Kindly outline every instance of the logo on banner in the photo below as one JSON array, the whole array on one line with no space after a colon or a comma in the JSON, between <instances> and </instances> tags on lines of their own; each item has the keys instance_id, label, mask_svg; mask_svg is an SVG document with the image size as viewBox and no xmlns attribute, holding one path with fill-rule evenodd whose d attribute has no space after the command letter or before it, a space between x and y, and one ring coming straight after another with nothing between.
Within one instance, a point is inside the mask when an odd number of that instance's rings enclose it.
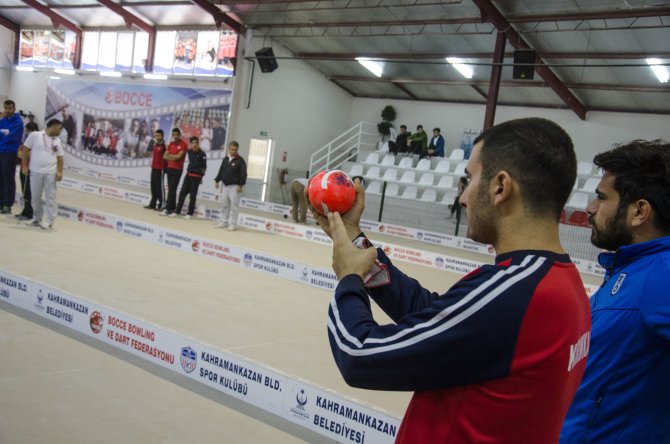
<instances>
[{"instance_id":1,"label":"logo on banner","mask_svg":"<svg viewBox=\"0 0 670 444\"><path fill-rule=\"evenodd\" d=\"M165 234L163 230L160 230L158 234L158 240L159 242L163 242Z\"/></svg>"},{"instance_id":2,"label":"logo on banner","mask_svg":"<svg viewBox=\"0 0 670 444\"><path fill-rule=\"evenodd\" d=\"M37 308L41 310L45 310L44 309L43 301L44 297L42 289L38 289L38 291L36 297L36 303L33 305Z\"/></svg>"},{"instance_id":3,"label":"logo on banner","mask_svg":"<svg viewBox=\"0 0 670 444\"><path fill-rule=\"evenodd\" d=\"M211 209L207 208L205 210L205 216L208 220L210 218L211 214Z\"/></svg>"},{"instance_id":4,"label":"logo on banner","mask_svg":"<svg viewBox=\"0 0 670 444\"><path fill-rule=\"evenodd\" d=\"M199 250L200 246L200 242L197 240L193 240L191 246L193 251L197 253Z\"/></svg>"},{"instance_id":5,"label":"logo on banner","mask_svg":"<svg viewBox=\"0 0 670 444\"><path fill-rule=\"evenodd\" d=\"M296 395L296 403L290 410L293 414L301 419L309 419L310 415L306 412L305 405L307 404L308 398L303 388Z\"/></svg>"},{"instance_id":6,"label":"logo on banner","mask_svg":"<svg viewBox=\"0 0 670 444\"><path fill-rule=\"evenodd\" d=\"M378 227L378 231L381 233L383 233L385 230L385 226L382 224L381 223Z\"/></svg>"},{"instance_id":7,"label":"logo on banner","mask_svg":"<svg viewBox=\"0 0 670 444\"><path fill-rule=\"evenodd\" d=\"M91 314L90 319L90 327L93 332L93 333L97 334L101 332L103 328L104 323L104 319L100 312L96 311L95 311Z\"/></svg>"},{"instance_id":8,"label":"logo on banner","mask_svg":"<svg viewBox=\"0 0 670 444\"><path fill-rule=\"evenodd\" d=\"M313 237L313 232L311 230L307 230L305 233L305 237L307 240L311 240Z\"/></svg>"},{"instance_id":9,"label":"logo on banner","mask_svg":"<svg viewBox=\"0 0 670 444\"><path fill-rule=\"evenodd\" d=\"M270 222L266 222L265 227L267 231L272 231L273 224Z\"/></svg>"},{"instance_id":10,"label":"logo on banner","mask_svg":"<svg viewBox=\"0 0 670 444\"><path fill-rule=\"evenodd\" d=\"M436 257L435 262L435 266L439 268L443 268L445 263L445 262L444 258L440 257Z\"/></svg>"},{"instance_id":11,"label":"logo on banner","mask_svg":"<svg viewBox=\"0 0 670 444\"><path fill-rule=\"evenodd\" d=\"M301 280L306 281L308 281L309 271L310 270L306 267L304 267L302 271Z\"/></svg>"},{"instance_id":12,"label":"logo on banner","mask_svg":"<svg viewBox=\"0 0 670 444\"><path fill-rule=\"evenodd\" d=\"M84 217L84 212L83 210L79 210L77 214L77 219L79 222L83 221Z\"/></svg>"},{"instance_id":13,"label":"logo on banner","mask_svg":"<svg viewBox=\"0 0 670 444\"><path fill-rule=\"evenodd\" d=\"M253 255L250 253L245 253L243 259L243 261L244 265L248 267L252 265L253 261Z\"/></svg>"},{"instance_id":14,"label":"logo on banner","mask_svg":"<svg viewBox=\"0 0 670 444\"><path fill-rule=\"evenodd\" d=\"M423 233L421 232L417 232L416 236L418 241L423 239Z\"/></svg>"},{"instance_id":15,"label":"logo on banner","mask_svg":"<svg viewBox=\"0 0 670 444\"><path fill-rule=\"evenodd\" d=\"M122 221L118 221L117 220L116 227L117 232L121 233L123 230L123 223Z\"/></svg>"},{"instance_id":16,"label":"logo on banner","mask_svg":"<svg viewBox=\"0 0 670 444\"><path fill-rule=\"evenodd\" d=\"M388 256L390 256L392 251L390 247L391 246L384 246L383 249L384 253Z\"/></svg>"},{"instance_id":17,"label":"logo on banner","mask_svg":"<svg viewBox=\"0 0 670 444\"><path fill-rule=\"evenodd\" d=\"M191 373L196 369L197 363L197 355L195 351L189 346L181 348L180 359L181 366L186 373Z\"/></svg>"},{"instance_id":18,"label":"logo on banner","mask_svg":"<svg viewBox=\"0 0 670 444\"><path fill-rule=\"evenodd\" d=\"M491 245L489 245L487 249L490 254L495 254L495 250L493 246Z\"/></svg>"}]
</instances>

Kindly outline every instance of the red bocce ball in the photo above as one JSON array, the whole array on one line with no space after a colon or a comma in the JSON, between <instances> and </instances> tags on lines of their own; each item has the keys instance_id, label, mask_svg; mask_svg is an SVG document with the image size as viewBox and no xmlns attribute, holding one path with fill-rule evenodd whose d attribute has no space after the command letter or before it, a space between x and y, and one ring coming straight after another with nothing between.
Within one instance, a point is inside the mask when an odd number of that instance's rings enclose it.
<instances>
[{"instance_id":1,"label":"red bocce ball","mask_svg":"<svg viewBox=\"0 0 670 444\"><path fill-rule=\"evenodd\" d=\"M353 182L347 174L339 170L331 170L318 173L309 181L308 195L310 203L318 213L325 215L330 211L337 212L341 214L345 213L351 209L356 197L356 193Z\"/></svg>"}]
</instances>

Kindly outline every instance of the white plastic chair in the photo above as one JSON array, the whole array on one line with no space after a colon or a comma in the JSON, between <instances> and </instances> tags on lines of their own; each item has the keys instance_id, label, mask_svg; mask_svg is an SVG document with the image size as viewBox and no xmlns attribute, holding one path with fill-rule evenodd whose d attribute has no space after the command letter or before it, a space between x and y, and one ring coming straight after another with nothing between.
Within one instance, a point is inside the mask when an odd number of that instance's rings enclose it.
<instances>
[{"instance_id":1,"label":"white plastic chair","mask_svg":"<svg viewBox=\"0 0 670 444\"><path fill-rule=\"evenodd\" d=\"M399 185L394 183L390 183L392 184L388 184L385 191L385 195L388 197L397 197L399 193Z\"/></svg>"},{"instance_id":2,"label":"white plastic chair","mask_svg":"<svg viewBox=\"0 0 670 444\"><path fill-rule=\"evenodd\" d=\"M437 197L437 193L435 189L426 189L423 193L420 199L421 201L428 202L435 202Z\"/></svg>"},{"instance_id":3,"label":"white plastic chair","mask_svg":"<svg viewBox=\"0 0 670 444\"><path fill-rule=\"evenodd\" d=\"M580 161L579 163L578 161L577 174L580 176L591 176L593 166L591 162L584 161Z\"/></svg>"},{"instance_id":4,"label":"white plastic chair","mask_svg":"<svg viewBox=\"0 0 670 444\"><path fill-rule=\"evenodd\" d=\"M594 194L598 185L600 182L600 178L594 177L590 177L592 178L587 179L580 191L587 193L589 193Z\"/></svg>"},{"instance_id":5,"label":"white plastic chair","mask_svg":"<svg viewBox=\"0 0 670 444\"><path fill-rule=\"evenodd\" d=\"M381 194L381 183L376 181L374 181L369 184L366 189L366 194Z\"/></svg>"},{"instance_id":6,"label":"white plastic chair","mask_svg":"<svg viewBox=\"0 0 670 444\"><path fill-rule=\"evenodd\" d=\"M464 150L463 150L459 148L455 148L451 153L449 157L450 160L463 160L464 158Z\"/></svg>"},{"instance_id":7,"label":"white plastic chair","mask_svg":"<svg viewBox=\"0 0 670 444\"><path fill-rule=\"evenodd\" d=\"M452 174L456 176L464 176L465 174L465 169L467 165L467 163L465 162L461 162L459 163L458 163L453 173Z\"/></svg>"},{"instance_id":8,"label":"white plastic chair","mask_svg":"<svg viewBox=\"0 0 670 444\"><path fill-rule=\"evenodd\" d=\"M376 179L380 178L380 168L377 166L371 166L365 175L366 178L371 179Z\"/></svg>"},{"instance_id":9,"label":"white plastic chair","mask_svg":"<svg viewBox=\"0 0 670 444\"><path fill-rule=\"evenodd\" d=\"M379 162L379 156L377 152L373 152L369 153L364 163L371 164L378 164Z\"/></svg>"},{"instance_id":10,"label":"white plastic chair","mask_svg":"<svg viewBox=\"0 0 670 444\"><path fill-rule=\"evenodd\" d=\"M435 172L438 173L448 173L450 169L451 163L447 160L440 160L436 166L435 168Z\"/></svg>"},{"instance_id":11,"label":"white plastic chair","mask_svg":"<svg viewBox=\"0 0 670 444\"><path fill-rule=\"evenodd\" d=\"M415 172L413 171L405 171L402 176L400 180L400 182L407 183L414 183L415 181Z\"/></svg>"},{"instance_id":12,"label":"white plastic chair","mask_svg":"<svg viewBox=\"0 0 670 444\"><path fill-rule=\"evenodd\" d=\"M423 158L425 159L421 159L417 164L415 168L420 171L428 171L430 168L430 159Z\"/></svg>"},{"instance_id":13,"label":"white plastic chair","mask_svg":"<svg viewBox=\"0 0 670 444\"><path fill-rule=\"evenodd\" d=\"M358 176L362 176L363 174L363 166L359 164L354 164L351 168L349 172L349 176L351 177Z\"/></svg>"},{"instance_id":14,"label":"white plastic chair","mask_svg":"<svg viewBox=\"0 0 670 444\"><path fill-rule=\"evenodd\" d=\"M398 165L399 168L412 168L412 164L413 160L411 157L403 157Z\"/></svg>"},{"instance_id":15,"label":"white plastic chair","mask_svg":"<svg viewBox=\"0 0 670 444\"><path fill-rule=\"evenodd\" d=\"M387 181L393 181L397 180L397 170L393 169L387 169L384 174L382 180Z\"/></svg>"},{"instance_id":16,"label":"white plastic chair","mask_svg":"<svg viewBox=\"0 0 670 444\"><path fill-rule=\"evenodd\" d=\"M588 194L580 192L574 192L571 196L566 205L567 207L574 208L581 210L585 210L589 202Z\"/></svg>"},{"instance_id":17,"label":"white plastic chair","mask_svg":"<svg viewBox=\"0 0 670 444\"><path fill-rule=\"evenodd\" d=\"M405 199L416 199L418 190L417 191L417 187L413 186L407 186L403 192L401 197Z\"/></svg>"},{"instance_id":18,"label":"white plastic chair","mask_svg":"<svg viewBox=\"0 0 670 444\"><path fill-rule=\"evenodd\" d=\"M424 173L421 177L418 183L420 185L425 186L429 186L433 185L434 179L434 178L433 174L429 173Z\"/></svg>"},{"instance_id":19,"label":"white plastic chair","mask_svg":"<svg viewBox=\"0 0 670 444\"><path fill-rule=\"evenodd\" d=\"M381 164L383 166L394 166L395 164L395 156L391 154L392 155L387 155L383 157Z\"/></svg>"},{"instance_id":20,"label":"white plastic chair","mask_svg":"<svg viewBox=\"0 0 670 444\"><path fill-rule=\"evenodd\" d=\"M453 188L454 184L454 177L452 176L443 176L440 180L437 186L438 189L449 189Z\"/></svg>"},{"instance_id":21,"label":"white plastic chair","mask_svg":"<svg viewBox=\"0 0 670 444\"><path fill-rule=\"evenodd\" d=\"M449 205L453 204L453 202L457 194L457 190L448 190L443 196L441 200L441 204Z\"/></svg>"}]
</instances>

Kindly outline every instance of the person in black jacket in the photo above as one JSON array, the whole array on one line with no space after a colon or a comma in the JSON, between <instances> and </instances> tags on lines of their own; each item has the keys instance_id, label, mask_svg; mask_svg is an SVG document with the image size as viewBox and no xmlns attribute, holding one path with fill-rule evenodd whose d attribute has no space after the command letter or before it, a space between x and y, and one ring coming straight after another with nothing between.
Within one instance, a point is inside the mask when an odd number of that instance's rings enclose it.
<instances>
[{"instance_id":1,"label":"person in black jacket","mask_svg":"<svg viewBox=\"0 0 670 444\"><path fill-rule=\"evenodd\" d=\"M175 213L170 214L169 217L175 217L180 213L187 195L190 195L189 202L188 211L183 219L189 219L193 216L195 207L198 188L206 171L206 154L200 148L199 139L194 136L189 139L190 144L190 148L187 153L189 164L188 162L187 173L183 180L178 202Z\"/></svg>"},{"instance_id":2,"label":"person in black jacket","mask_svg":"<svg viewBox=\"0 0 670 444\"><path fill-rule=\"evenodd\" d=\"M223 182L222 192L221 197L223 206L219 221L215 226L219 228L226 228L230 231L235 231L237 224L240 194L246 182L247 174L246 164L243 158L238 154L239 144L235 141L231 141L228 148L228 156L223 159L218 173L215 179L215 187L219 189L219 182Z\"/></svg>"}]
</instances>

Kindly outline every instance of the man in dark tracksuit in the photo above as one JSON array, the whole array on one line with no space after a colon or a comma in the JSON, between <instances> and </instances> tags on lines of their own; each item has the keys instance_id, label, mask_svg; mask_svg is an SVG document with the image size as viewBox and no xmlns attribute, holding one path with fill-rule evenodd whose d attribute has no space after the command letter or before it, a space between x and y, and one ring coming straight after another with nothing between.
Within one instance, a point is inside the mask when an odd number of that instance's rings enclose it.
<instances>
[{"instance_id":1,"label":"man in dark tracksuit","mask_svg":"<svg viewBox=\"0 0 670 444\"><path fill-rule=\"evenodd\" d=\"M190 219L194 213L198 188L206 171L206 154L200 148L199 139L194 136L189 139L190 145L190 149L187 153L189 164L188 162L187 173L183 181L176 210L177 211L169 216L174 217L180 213L187 195L190 195L187 215L184 216L185 219Z\"/></svg>"},{"instance_id":2,"label":"man in dark tracksuit","mask_svg":"<svg viewBox=\"0 0 670 444\"><path fill-rule=\"evenodd\" d=\"M355 206L342 216L332 211L327 217L313 212L318 222L333 239L332 265L339 282L329 308L328 331L334 359L346 382L355 387L380 390L415 391L396 437L396 443L556 443L563 421L585 370L590 330L589 302L578 272L560 244L558 219L576 178L577 163L572 142L563 129L546 119L531 118L508 121L488 129L477 140L466 170L469 182L460 200L468 215L468 238L494 246L497 254L494 265L483 265L459 281L444 294L432 293L395 267L382 248L375 249L360 231L360 220L364 207L364 191L358 182ZM370 298L394 321L381 325L374 321ZM546 170L556 173L551 187L546 186Z\"/></svg>"},{"instance_id":3,"label":"man in dark tracksuit","mask_svg":"<svg viewBox=\"0 0 670 444\"><path fill-rule=\"evenodd\" d=\"M226 228L230 231L235 231L237 223L240 194L246 182L247 175L246 164L244 160L238 153L239 145L236 141L232 141L229 145L227 157L223 159L218 173L215 179L215 185L218 190L219 182L223 181L222 194L222 200L223 206L219 222L215 227L222 228Z\"/></svg>"}]
</instances>

